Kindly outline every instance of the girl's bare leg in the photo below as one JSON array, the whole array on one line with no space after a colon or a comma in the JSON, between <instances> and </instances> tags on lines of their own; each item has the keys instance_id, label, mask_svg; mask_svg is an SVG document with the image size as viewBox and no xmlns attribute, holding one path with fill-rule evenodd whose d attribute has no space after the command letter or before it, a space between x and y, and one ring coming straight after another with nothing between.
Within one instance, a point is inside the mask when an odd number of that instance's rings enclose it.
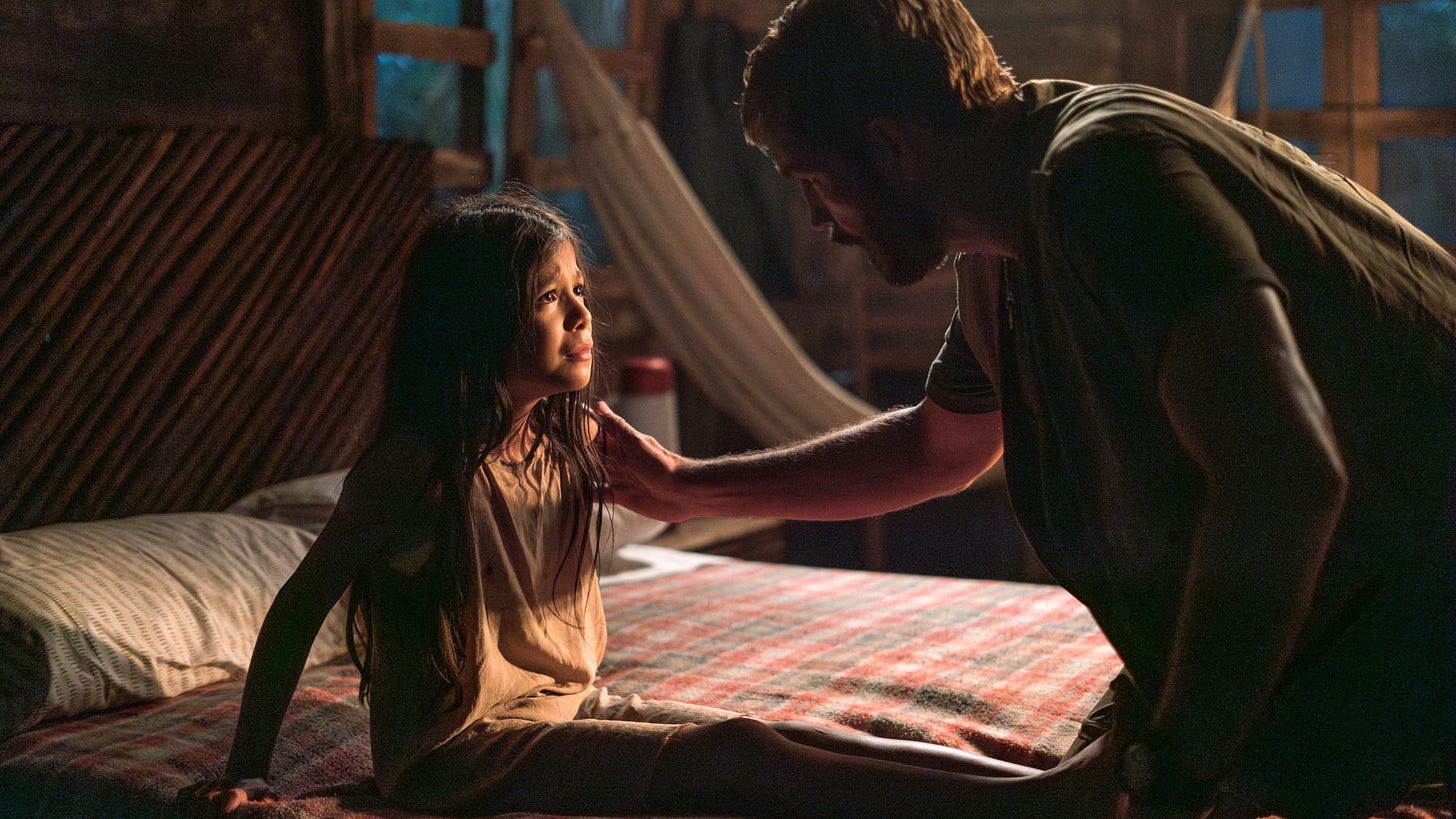
<instances>
[{"instance_id":1,"label":"girl's bare leg","mask_svg":"<svg viewBox=\"0 0 1456 819\"><path fill-rule=\"evenodd\" d=\"M1099 754L1101 744L1049 773L1034 776L976 775L906 764L868 756L842 753L789 739L767 723L742 717L711 725L687 726L674 735L662 752L650 783L646 810L658 813L696 813L796 817L942 817L1073 816L1091 818L1113 815L1117 788L1108 754Z\"/></svg>"}]
</instances>

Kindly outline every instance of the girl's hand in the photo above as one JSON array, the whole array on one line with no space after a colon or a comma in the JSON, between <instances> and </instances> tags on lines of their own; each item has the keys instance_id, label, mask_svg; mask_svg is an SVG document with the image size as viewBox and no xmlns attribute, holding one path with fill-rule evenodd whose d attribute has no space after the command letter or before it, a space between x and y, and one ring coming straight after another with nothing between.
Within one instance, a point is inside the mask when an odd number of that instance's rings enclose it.
<instances>
[{"instance_id":1,"label":"girl's hand","mask_svg":"<svg viewBox=\"0 0 1456 819\"><path fill-rule=\"evenodd\" d=\"M278 795L265 780L257 778L239 780L219 779L201 781L180 790L177 796L177 804L189 815L214 817L230 815L244 803L249 801L270 802L278 801Z\"/></svg>"},{"instance_id":2,"label":"girl's hand","mask_svg":"<svg viewBox=\"0 0 1456 819\"><path fill-rule=\"evenodd\" d=\"M695 515L685 500L678 471L686 461L683 457L666 449L654 438L639 432L602 402L597 402L595 409L600 427L600 440L608 475L607 500L660 521L675 522Z\"/></svg>"}]
</instances>

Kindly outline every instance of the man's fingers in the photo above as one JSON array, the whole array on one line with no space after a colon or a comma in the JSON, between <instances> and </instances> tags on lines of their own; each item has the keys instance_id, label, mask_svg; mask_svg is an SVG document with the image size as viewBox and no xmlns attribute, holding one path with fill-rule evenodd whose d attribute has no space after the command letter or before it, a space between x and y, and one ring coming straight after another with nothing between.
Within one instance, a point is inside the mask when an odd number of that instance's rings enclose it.
<instances>
[{"instance_id":1,"label":"man's fingers","mask_svg":"<svg viewBox=\"0 0 1456 819\"><path fill-rule=\"evenodd\" d=\"M609 421L616 426L620 426L625 423L621 417L614 413L605 401L598 400L595 404L595 410L601 419Z\"/></svg>"}]
</instances>

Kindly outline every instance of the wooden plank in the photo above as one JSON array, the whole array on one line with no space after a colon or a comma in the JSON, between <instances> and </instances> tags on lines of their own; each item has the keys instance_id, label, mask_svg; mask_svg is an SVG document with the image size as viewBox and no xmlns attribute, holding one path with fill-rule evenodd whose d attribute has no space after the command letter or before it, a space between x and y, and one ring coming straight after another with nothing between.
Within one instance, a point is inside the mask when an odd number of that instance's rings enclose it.
<instances>
[{"instance_id":1,"label":"wooden plank","mask_svg":"<svg viewBox=\"0 0 1456 819\"><path fill-rule=\"evenodd\" d=\"M1355 35L1353 28L1352 8L1355 0L1327 0L1323 6L1324 18L1322 51L1323 61L1324 105L1327 116L1321 120L1320 142L1323 158L1332 168L1353 177L1354 152L1353 131L1349 117L1353 100L1354 90L1350 64Z\"/></svg>"},{"instance_id":2,"label":"wooden plank","mask_svg":"<svg viewBox=\"0 0 1456 819\"><path fill-rule=\"evenodd\" d=\"M364 137L372 138L378 135L377 104L377 56L374 50L370 33L373 29L373 0L358 0L358 27L357 32L358 42L355 48L359 76L361 109L360 118L360 129Z\"/></svg>"},{"instance_id":3,"label":"wooden plank","mask_svg":"<svg viewBox=\"0 0 1456 819\"><path fill-rule=\"evenodd\" d=\"M1289 139L1293 138L1315 140L1322 142L1332 138L1339 140L1343 138L1343 132L1346 122L1346 113L1342 110L1333 111L1290 109L1271 109L1268 113L1267 130L1281 137ZM1254 111L1245 109L1240 111L1241 118L1252 118Z\"/></svg>"},{"instance_id":4,"label":"wooden plank","mask_svg":"<svg viewBox=\"0 0 1456 819\"><path fill-rule=\"evenodd\" d=\"M1380 46L1379 42L1380 4L1377 0L1349 0L1348 67L1350 74L1349 97L1348 102L1354 107L1377 107L1381 104L1380 91Z\"/></svg>"},{"instance_id":5,"label":"wooden plank","mask_svg":"<svg viewBox=\"0 0 1456 819\"><path fill-rule=\"evenodd\" d=\"M663 5L659 0L632 0L629 9L629 44L651 55L653 68L638 80L634 102L640 113L650 121L656 121L661 101L661 72L660 68L666 20Z\"/></svg>"},{"instance_id":6,"label":"wooden plank","mask_svg":"<svg viewBox=\"0 0 1456 819\"><path fill-rule=\"evenodd\" d=\"M355 0L328 0L308 4L308 14L317 21L315 25L317 43L311 60L316 78L311 84L314 130L349 136L359 135L363 129L362 115L366 112L364 96L367 91L372 93L372 86L366 88L360 51L360 4Z\"/></svg>"},{"instance_id":7,"label":"wooden plank","mask_svg":"<svg viewBox=\"0 0 1456 819\"><path fill-rule=\"evenodd\" d=\"M591 48L592 52L608 75L630 82L643 81L654 76L657 69L657 56L645 49L629 48L622 49L608 48ZM539 45L531 46L530 41L541 43L538 37L530 36L524 49L519 52L517 60L536 69L547 65L547 59L543 47Z\"/></svg>"},{"instance_id":8,"label":"wooden plank","mask_svg":"<svg viewBox=\"0 0 1456 819\"><path fill-rule=\"evenodd\" d=\"M1364 132L1360 126L1360 115L1363 109L1380 106L1379 57L1379 15L1380 3L1376 0L1349 0L1348 71L1350 72L1348 110L1349 145L1351 158L1348 175L1357 182L1370 190L1378 193L1380 177L1380 156L1378 138Z\"/></svg>"},{"instance_id":9,"label":"wooden plank","mask_svg":"<svg viewBox=\"0 0 1456 819\"><path fill-rule=\"evenodd\" d=\"M1164 0L1123 0L1120 27L1122 37L1118 76L1125 81L1149 84L1179 93L1186 93L1187 78L1186 27L1188 15L1182 3L1169 3Z\"/></svg>"},{"instance_id":10,"label":"wooden plank","mask_svg":"<svg viewBox=\"0 0 1456 819\"><path fill-rule=\"evenodd\" d=\"M494 35L485 30L427 24L374 20L372 26L372 43L375 52L405 55L421 59L458 64L478 68L488 67L494 60L496 45Z\"/></svg>"},{"instance_id":11,"label":"wooden plank","mask_svg":"<svg viewBox=\"0 0 1456 819\"><path fill-rule=\"evenodd\" d=\"M1353 99L1349 64L1354 34L1352 29L1351 0L1326 0L1324 5L1323 40L1322 44L1324 100L1326 108L1338 108L1348 105Z\"/></svg>"},{"instance_id":12,"label":"wooden plank","mask_svg":"<svg viewBox=\"0 0 1456 819\"><path fill-rule=\"evenodd\" d=\"M1355 124L1359 138L1378 139L1403 138L1433 138L1456 137L1456 107L1444 108L1421 108L1413 109L1391 108L1374 108L1355 112Z\"/></svg>"},{"instance_id":13,"label":"wooden plank","mask_svg":"<svg viewBox=\"0 0 1456 819\"><path fill-rule=\"evenodd\" d=\"M519 170L521 179L542 192L576 190L582 188L582 183L570 156L533 155L520 157Z\"/></svg>"},{"instance_id":14,"label":"wooden plank","mask_svg":"<svg viewBox=\"0 0 1456 819\"><path fill-rule=\"evenodd\" d=\"M98 127L184 128L189 127L238 128L260 132L306 133L327 117L318 111L322 95L310 82L319 78L314 52L320 47L318 24L305 3L265 2L235 3L132 3L79 7L66 0L30 0L24 3L0 3L0 122L61 122Z\"/></svg>"},{"instance_id":15,"label":"wooden plank","mask_svg":"<svg viewBox=\"0 0 1456 819\"><path fill-rule=\"evenodd\" d=\"M469 152L478 153L485 149L485 69L472 66L462 66L460 72L457 146ZM460 18L460 27L474 30L485 30L484 5L479 2L468 2L461 5Z\"/></svg>"},{"instance_id":16,"label":"wooden plank","mask_svg":"<svg viewBox=\"0 0 1456 819\"><path fill-rule=\"evenodd\" d=\"M436 148L433 154L431 164L434 187L442 188L465 189L482 189L488 185L492 178L493 167L491 156L483 151L472 151L454 148Z\"/></svg>"},{"instance_id":17,"label":"wooden plank","mask_svg":"<svg viewBox=\"0 0 1456 819\"><path fill-rule=\"evenodd\" d=\"M515 20L513 37L514 49L508 95L506 176L531 183L531 177L527 168L534 150L534 144L538 123L537 112L539 53L544 47L543 41L538 37L525 34L524 21L528 14L529 3L515 3L514 8Z\"/></svg>"}]
</instances>

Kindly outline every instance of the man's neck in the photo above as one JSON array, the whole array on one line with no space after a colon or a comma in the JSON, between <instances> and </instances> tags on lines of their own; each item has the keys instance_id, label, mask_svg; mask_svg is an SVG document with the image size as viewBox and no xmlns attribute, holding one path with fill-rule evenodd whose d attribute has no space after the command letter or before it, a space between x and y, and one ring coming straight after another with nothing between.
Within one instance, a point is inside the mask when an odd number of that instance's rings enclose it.
<instances>
[{"instance_id":1,"label":"man's neck","mask_svg":"<svg viewBox=\"0 0 1456 819\"><path fill-rule=\"evenodd\" d=\"M1017 258L1022 256L1027 206L1026 180L1033 166L1026 145L1026 116L1024 107L1019 99L988 113L963 133L942 135L939 155L945 158L942 191L948 247L953 252L996 255Z\"/></svg>"}]
</instances>

